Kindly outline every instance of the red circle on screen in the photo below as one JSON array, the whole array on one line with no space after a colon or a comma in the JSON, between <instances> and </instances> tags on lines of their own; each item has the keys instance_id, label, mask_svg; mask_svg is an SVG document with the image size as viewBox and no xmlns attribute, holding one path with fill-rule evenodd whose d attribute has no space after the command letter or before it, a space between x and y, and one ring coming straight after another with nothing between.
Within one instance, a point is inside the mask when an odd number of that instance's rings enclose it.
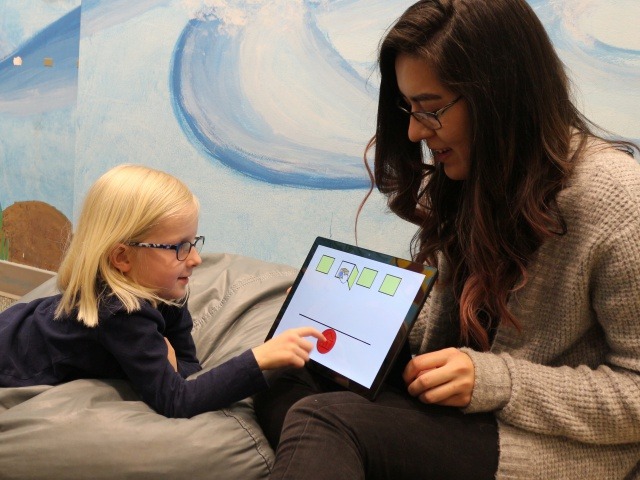
<instances>
[{"instance_id":1,"label":"red circle on screen","mask_svg":"<svg viewBox=\"0 0 640 480\"><path fill-rule=\"evenodd\" d=\"M322 332L326 340L317 342L317 349L319 353L324 354L328 353L334 347L336 340L336 332L332 329L328 329Z\"/></svg>"}]
</instances>

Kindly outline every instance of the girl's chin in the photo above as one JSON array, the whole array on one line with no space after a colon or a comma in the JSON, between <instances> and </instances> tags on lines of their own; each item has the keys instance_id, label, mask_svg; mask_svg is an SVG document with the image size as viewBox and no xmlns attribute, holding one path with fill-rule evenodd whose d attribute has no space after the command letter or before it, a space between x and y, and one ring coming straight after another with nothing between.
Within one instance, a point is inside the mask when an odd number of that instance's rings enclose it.
<instances>
[{"instance_id":1,"label":"girl's chin","mask_svg":"<svg viewBox=\"0 0 640 480\"><path fill-rule=\"evenodd\" d=\"M161 298L168 301L178 301L185 297L187 291L186 287L177 287L170 291L166 291L158 292L157 295Z\"/></svg>"}]
</instances>

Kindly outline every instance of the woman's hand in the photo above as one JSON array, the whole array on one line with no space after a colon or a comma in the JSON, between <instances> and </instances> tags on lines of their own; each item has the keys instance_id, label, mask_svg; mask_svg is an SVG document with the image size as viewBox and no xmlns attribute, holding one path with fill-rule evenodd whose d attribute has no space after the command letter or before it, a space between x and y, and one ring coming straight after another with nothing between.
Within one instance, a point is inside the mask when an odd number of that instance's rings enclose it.
<instances>
[{"instance_id":1,"label":"woman's hand","mask_svg":"<svg viewBox=\"0 0 640 480\"><path fill-rule=\"evenodd\" d=\"M327 339L317 330L311 327L301 327L285 331L261 345L252 349L257 362L261 370L266 370L289 366L302 368L309 359L309 353L313 348L313 343L303 337L311 336L323 341Z\"/></svg>"},{"instance_id":2,"label":"woman's hand","mask_svg":"<svg viewBox=\"0 0 640 480\"><path fill-rule=\"evenodd\" d=\"M168 348L168 353L167 357L169 362L172 366L176 372L178 371L177 362L175 351L168 339L165 336L164 338Z\"/></svg>"},{"instance_id":3,"label":"woman's hand","mask_svg":"<svg viewBox=\"0 0 640 480\"><path fill-rule=\"evenodd\" d=\"M470 403L475 381L475 371L473 363L468 355L455 348L449 348L442 350L416 356L408 363L402 375L408 387L408 392L413 396L419 398L422 402L446 406L465 407Z\"/></svg>"}]
</instances>

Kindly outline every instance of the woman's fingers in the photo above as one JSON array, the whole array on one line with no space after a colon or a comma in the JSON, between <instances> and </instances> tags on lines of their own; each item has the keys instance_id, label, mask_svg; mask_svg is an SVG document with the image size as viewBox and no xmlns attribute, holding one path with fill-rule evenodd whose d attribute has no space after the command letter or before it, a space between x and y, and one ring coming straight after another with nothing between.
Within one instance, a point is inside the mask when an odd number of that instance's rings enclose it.
<instances>
[{"instance_id":1,"label":"woman's fingers","mask_svg":"<svg viewBox=\"0 0 640 480\"><path fill-rule=\"evenodd\" d=\"M475 380L475 372L473 364L469 356L457 349L451 348L418 356L411 360L405 369L403 376L408 385L408 392L424 402L450 406L464 407L470 402Z\"/></svg>"}]
</instances>

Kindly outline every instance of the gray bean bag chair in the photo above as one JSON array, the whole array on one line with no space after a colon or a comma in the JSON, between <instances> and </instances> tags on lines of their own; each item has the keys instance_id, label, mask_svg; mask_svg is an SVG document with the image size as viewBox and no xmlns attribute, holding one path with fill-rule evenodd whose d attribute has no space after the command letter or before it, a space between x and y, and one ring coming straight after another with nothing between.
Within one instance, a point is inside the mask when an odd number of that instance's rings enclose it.
<instances>
[{"instance_id":1,"label":"gray bean bag chair","mask_svg":"<svg viewBox=\"0 0 640 480\"><path fill-rule=\"evenodd\" d=\"M156 413L142 402L125 380L108 381L87 379L56 386L41 386L21 388L0 388L0 478L37 480L74 479L212 479L247 480L268 478L274 455L256 421L251 399L240 401L226 409L202 414L189 419L170 419ZM206 254L200 267L193 271L189 307L194 319L193 335L199 359L206 370L262 342L283 302L286 290L294 281L297 271L291 267L230 254ZM55 293L55 278L24 296L22 301Z\"/></svg>"}]
</instances>

